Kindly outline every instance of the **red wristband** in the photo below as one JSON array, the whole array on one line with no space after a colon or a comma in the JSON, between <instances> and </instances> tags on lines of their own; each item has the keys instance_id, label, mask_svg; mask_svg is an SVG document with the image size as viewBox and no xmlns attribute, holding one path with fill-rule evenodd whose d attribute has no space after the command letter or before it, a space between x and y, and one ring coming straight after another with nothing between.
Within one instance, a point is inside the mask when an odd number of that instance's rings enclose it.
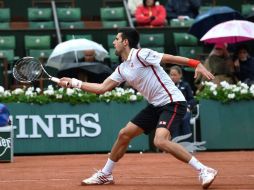
<instances>
[{"instance_id":1,"label":"red wristband","mask_svg":"<svg viewBox=\"0 0 254 190\"><path fill-rule=\"evenodd\" d=\"M192 59L189 59L187 63L187 65L191 67L196 68L197 66L200 62L200 61Z\"/></svg>"}]
</instances>

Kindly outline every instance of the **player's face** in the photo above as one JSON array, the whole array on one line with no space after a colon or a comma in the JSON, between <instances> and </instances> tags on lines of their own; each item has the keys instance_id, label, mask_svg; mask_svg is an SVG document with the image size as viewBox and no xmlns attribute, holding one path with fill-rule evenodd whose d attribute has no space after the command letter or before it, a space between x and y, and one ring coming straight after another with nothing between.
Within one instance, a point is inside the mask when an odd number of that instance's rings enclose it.
<instances>
[{"instance_id":1,"label":"player's face","mask_svg":"<svg viewBox=\"0 0 254 190\"><path fill-rule=\"evenodd\" d=\"M113 44L115 48L115 54L118 56L120 56L124 49L124 40L122 38L122 34L120 33L118 33L114 41L113 40Z\"/></svg>"},{"instance_id":2,"label":"player's face","mask_svg":"<svg viewBox=\"0 0 254 190\"><path fill-rule=\"evenodd\" d=\"M174 83L178 83L179 82L181 78L181 74L179 74L177 70L173 69L171 69L170 73L170 77Z\"/></svg>"}]
</instances>

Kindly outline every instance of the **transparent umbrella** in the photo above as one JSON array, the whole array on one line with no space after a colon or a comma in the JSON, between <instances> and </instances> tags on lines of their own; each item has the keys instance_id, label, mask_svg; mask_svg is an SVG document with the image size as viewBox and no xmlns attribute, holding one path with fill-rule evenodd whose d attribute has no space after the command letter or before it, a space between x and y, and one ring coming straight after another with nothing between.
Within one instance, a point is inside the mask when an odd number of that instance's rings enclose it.
<instances>
[{"instance_id":1,"label":"transparent umbrella","mask_svg":"<svg viewBox=\"0 0 254 190\"><path fill-rule=\"evenodd\" d=\"M80 60L85 57L84 56L84 51L87 50L94 50L95 52L95 59L98 61L103 61L105 57L107 57L108 53L103 47L102 45L90 40L84 39L73 39L61 43L56 46L50 56L47 62L46 66L55 68L59 70L64 70L74 68L79 68L87 65L88 63Z\"/></svg>"}]
</instances>

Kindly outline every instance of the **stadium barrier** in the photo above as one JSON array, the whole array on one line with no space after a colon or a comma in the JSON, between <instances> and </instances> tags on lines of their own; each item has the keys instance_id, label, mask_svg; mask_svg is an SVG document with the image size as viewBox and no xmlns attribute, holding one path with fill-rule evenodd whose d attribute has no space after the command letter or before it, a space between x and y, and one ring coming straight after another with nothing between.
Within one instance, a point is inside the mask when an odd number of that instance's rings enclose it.
<instances>
[{"instance_id":1,"label":"stadium barrier","mask_svg":"<svg viewBox=\"0 0 254 190\"><path fill-rule=\"evenodd\" d=\"M0 162L13 162L13 127L11 126L3 126L5 127L0 127Z\"/></svg>"},{"instance_id":2,"label":"stadium barrier","mask_svg":"<svg viewBox=\"0 0 254 190\"><path fill-rule=\"evenodd\" d=\"M52 103L43 105L20 103L10 103L6 104L10 111L11 115L10 117L13 122L14 134L14 154L32 154L65 153L74 153L109 152L121 128L123 128L131 118L147 104L144 100L143 102L128 103L128 104L112 102L108 103L97 103L74 105L66 103ZM145 135L141 135L132 141L128 147L128 151L144 151L149 150L149 136Z\"/></svg>"},{"instance_id":3,"label":"stadium barrier","mask_svg":"<svg viewBox=\"0 0 254 190\"><path fill-rule=\"evenodd\" d=\"M223 104L217 101L209 100L200 100L200 113L201 135L202 141L206 141L205 147L209 150L217 150L250 149L254 149L254 140L253 136L254 132L254 125L253 127L254 119L254 101L243 101L235 102L227 104Z\"/></svg>"}]
</instances>

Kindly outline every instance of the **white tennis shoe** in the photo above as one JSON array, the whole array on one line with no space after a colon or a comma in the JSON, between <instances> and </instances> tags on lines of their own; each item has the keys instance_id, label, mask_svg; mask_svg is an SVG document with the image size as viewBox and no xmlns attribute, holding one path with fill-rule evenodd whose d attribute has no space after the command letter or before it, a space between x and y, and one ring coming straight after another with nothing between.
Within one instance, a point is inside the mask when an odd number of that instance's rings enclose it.
<instances>
[{"instance_id":1,"label":"white tennis shoe","mask_svg":"<svg viewBox=\"0 0 254 190\"><path fill-rule=\"evenodd\" d=\"M203 189L207 189L212 183L216 177L216 176L218 172L218 171L208 167L207 167L203 169L202 169L199 174L199 179L201 182Z\"/></svg>"},{"instance_id":2,"label":"white tennis shoe","mask_svg":"<svg viewBox=\"0 0 254 190\"><path fill-rule=\"evenodd\" d=\"M114 182L112 174L106 174L108 175L104 174L101 170L98 170L97 172L93 174L90 178L85 179L80 183L83 185L101 185L106 184L104 185L110 184L114 184Z\"/></svg>"}]
</instances>

